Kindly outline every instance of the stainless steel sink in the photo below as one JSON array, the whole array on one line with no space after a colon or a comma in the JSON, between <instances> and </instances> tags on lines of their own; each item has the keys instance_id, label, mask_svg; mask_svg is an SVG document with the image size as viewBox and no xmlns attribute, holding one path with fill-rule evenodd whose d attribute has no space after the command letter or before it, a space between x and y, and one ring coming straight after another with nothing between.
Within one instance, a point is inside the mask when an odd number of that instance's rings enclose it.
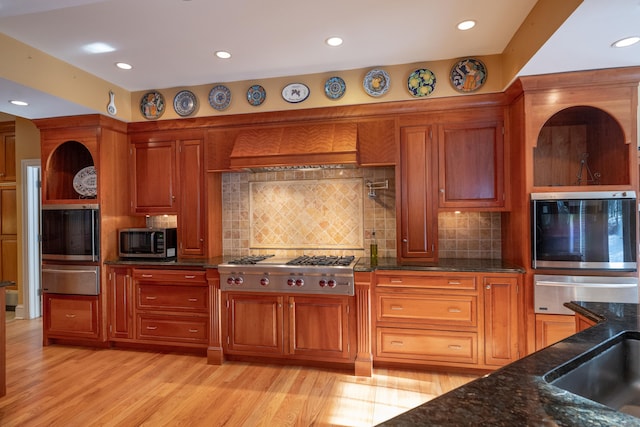
<instances>
[{"instance_id":1,"label":"stainless steel sink","mask_svg":"<svg viewBox=\"0 0 640 427\"><path fill-rule=\"evenodd\" d=\"M626 332L609 340L569 362L546 374L544 380L555 386L633 416L640 417L640 332Z\"/></svg>"}]
</instances>

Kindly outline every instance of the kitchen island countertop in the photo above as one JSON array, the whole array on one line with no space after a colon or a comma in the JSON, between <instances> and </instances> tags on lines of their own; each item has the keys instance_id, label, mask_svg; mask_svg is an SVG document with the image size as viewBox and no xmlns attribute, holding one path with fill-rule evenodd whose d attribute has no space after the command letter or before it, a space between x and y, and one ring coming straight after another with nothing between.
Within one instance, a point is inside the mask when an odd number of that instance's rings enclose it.
<instances>
[{"instance_id":1,"label":"kitchen island countertop","mask_svg":"<svg viewBox=\"0 0 640 427\"><path fill-rule=\"evenodd\" d=\"M396 270L419 271L448 272L477 272L510 273L523 273L526 271L522 267L511 264L499 259L440 259L435 262L427 262L399 263L397 258L379 258L378 262L376 266L371 265L369 258L361 257L355 267L356 272L362 272L378 270Z\"/></svg>"},{"instance_id":2,"label":"kitchen island countertop","mask_svg":"<svg viewBox=\"0 0 640 427\"><path fill-rule=\"evenodd\" d=\"M542 376L563 364L579 365L575 358L607 340L624 332L640 330L639 304L575 302L566 305L575 311L601 321L596 325L467 384L380 424L384 426L536 426L640 426L640 419L568 392L547 383Z\"/></svg>"}]
</instances>

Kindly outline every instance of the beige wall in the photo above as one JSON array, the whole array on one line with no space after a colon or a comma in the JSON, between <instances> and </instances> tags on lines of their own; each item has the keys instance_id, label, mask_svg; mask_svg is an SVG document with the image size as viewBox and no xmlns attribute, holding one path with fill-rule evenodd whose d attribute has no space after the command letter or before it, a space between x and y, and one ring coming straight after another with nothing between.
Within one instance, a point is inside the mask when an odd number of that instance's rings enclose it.
<instances>
[{"instance_id":1,"label":"beige wall","mask_svg":"<svg viewBox=\"0 0 640 427\"><path fill-rule=\"evenodd\" d=\"M19 299L18 304L23 304L23 253L23 223L22 219L23 211L23 197L22 174L21 164L22 160L33 159L40 159L40 132L30 120L20 118L16 118L16 185L17 207L17 227L18 231L17 240L18 279L17 284Z\"/></svg>"}]
</instances>

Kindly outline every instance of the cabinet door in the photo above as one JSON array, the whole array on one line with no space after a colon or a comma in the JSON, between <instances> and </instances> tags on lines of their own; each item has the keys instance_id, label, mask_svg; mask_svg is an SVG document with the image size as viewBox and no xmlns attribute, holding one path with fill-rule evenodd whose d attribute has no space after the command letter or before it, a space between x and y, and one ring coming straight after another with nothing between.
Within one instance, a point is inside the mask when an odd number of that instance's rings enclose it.
<instances>
[{"instance_id":1,"label":"cabinet door","mask_svg":"<svg viewBox=\"0 0 640 427\"><path fill-rule=\"evenodd\" d=\"M309 297L296 296L288 298L289 322L289 354L309 356L318 359L350 359L350 314L349 297L321 297L317 296Z\"/></svg>"},{"instance_id":2,"label":"cabinet door","mask_svg":"<svg viewBox=\"0 0 640 427\"><path fill-rule=\"evenodd\" d=\"M445 208L474 208L503 207L505 203L504 180L504 147L501 123L492 122L488 123L445 125L439 126L439 160L438 164L439 172L439 206Z\"/></svg>"},{"instance_id":3,"label":"cabinet door","mask_svg":"<svg viewBox=\"0 0 640 427\"><path fill-rule=\"evenodd\" d=\"M399 217L400 230L399 259L430 261L435 259L436 224L434 218L434 213L432 197L433 189L433 167L435 163L433 158L432 135L430 126L401 128L400 155L400 175L401 187Z\"/></svg>"},{"instance_id":4,"label":"cabinet door","mask_svg":"<svg viewBox=\"0 0 640 427\"><path fill-rule=\"evenodd\" d=\"M485 364L490 365L496 365L501 366L510 363L518 358L518 292L519 282L517 277L485 277L483 281L484 286L485 330Z\"/></svg>"},{"instance_id":5,"label":"cabinet door","mask_svg":"<svg viewBox=\"0 0 640 427\"><path fill-rule=\"evenodd\" d=\"M134 143L131 148L132 164L134 172L132 191L132 205L134 213L143 214L177 214L178 204L175 199L176 179L175 162L176 156L175 141L154 142Z\"/></svg>"},{"instance_id":6,"label":"cabinet door","mask_svg":"<svg viewBox=\"0 0 640 427\"><path fill-rule=\"evenodd\" d=\"M0 124L0 181L11 182L16 182L16 167L15 144L15 135L14 124L13 122L9 125L4 125Z\"/></svg>"},{"instance_id":7,"label":"cabinet door","mask_svg":"<svg viewBox=\"0 0 640 427\"><path fill-rule=\"evenodd\" d=\"M51 294L44 294L43 300L44 308L44 339L46 344L50 338L90 339L94 340L99 337L98 320L98 297L90 296L65 295Z\"/></svg>"},{"instance_id":8,"label":"cabinet door","mask_svg":"<svg viewBox=\"0 0 640 427\"><path fill-rule=\"evenodd\" d=\"M358 147L360 166L368 166L395 165L396 161L397 143L397 128L395 119L376 119L374 120L364 120L358 123Z\"/></svg>"},{"instance_id":9,"label":"cabinet door","mask_svg":"<svg viewBox=\"0 0 640 427\"><path fill-rule=\"evenodd\" d=\"M180 182L180 188L179 197L180 201L179 212L179 256L205 256L205 222L204 199L204 180L203 147L201 140L185 140L178 143L178 167Z\"/></svg>"},{"instance_id":10,"label":"cabinet door","mask_svg":"<svg viewBox=\"0 0 640 427\"><path fill-rule=\"evenodd\" d=\"M259 355L280 355L284 354L283 333L283 296L241 294L227 294L227 311L226 320L227 342L224 350L231 353L247 353Z\"/></svg>"},{"instance_id":11,"label":"cabinet door","mask_svg":"<svg viewBox=\"0 0 640 427\"><path fill-rule=\"evenodd\" d=\"M576 333L576 323L573 315L557 315L535 314L536 332L536 350L542 349L566 338Z\"/></svg>"},{"instance_id":12,"label":"cabinet door","mask_svg":"<svg viewBox=\"0 0 640 427\"><path fill-rule=\"evenodd\" d=\"M108 293L109 319L109 334L110 338L123 338L128 339L133 338L133 301L131 271L126 268L110 268L108 274L108 282L109 288Z\"/></svg>"}]
</instances>

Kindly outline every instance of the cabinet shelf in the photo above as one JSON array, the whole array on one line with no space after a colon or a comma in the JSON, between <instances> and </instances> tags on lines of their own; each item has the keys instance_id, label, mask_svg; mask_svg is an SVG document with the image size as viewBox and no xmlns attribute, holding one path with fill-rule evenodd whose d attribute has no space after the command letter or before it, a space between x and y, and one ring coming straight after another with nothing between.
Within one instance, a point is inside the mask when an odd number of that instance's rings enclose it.
<instances>
[{"instance_id":1,"label":"cabinet shelf","mask_svg":"<svg viewBox=\"0 0 640 427\"><path fill-rule=\"evenodd\" d=\"M45 200L68 201L74 201L95 200L97 197L89 197L83 196L76 192L73 185L74 178L79 171L90 166L94 166L94 160L90 152L82 143L75 141L67 141L58 146L52 153L49 158L46 170L46 177Z\"/></svg>"}]
</instances>

